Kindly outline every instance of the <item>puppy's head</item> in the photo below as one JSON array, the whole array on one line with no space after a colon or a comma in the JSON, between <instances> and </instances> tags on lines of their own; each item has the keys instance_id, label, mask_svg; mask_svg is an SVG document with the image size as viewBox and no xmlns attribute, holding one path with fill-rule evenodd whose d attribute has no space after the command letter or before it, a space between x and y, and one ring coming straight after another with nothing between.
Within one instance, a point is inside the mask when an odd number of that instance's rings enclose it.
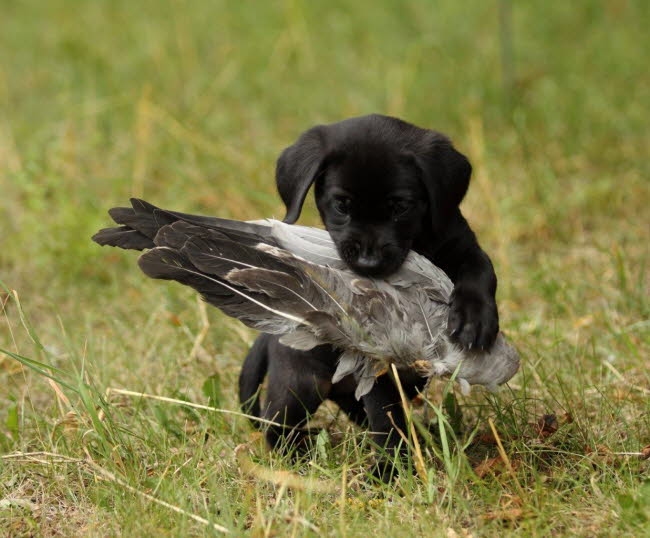
<instances>
[{"instance_id":1,"label":"puppy's head","mask_svg":"<svg viewBox=\"0 0 650 538\"><path fill-rule=\"evenodd\" d=\"M388 276L399 268L416 240L426 237L433 244L444 235L444 227L462 199L468 187L471 168L466 158L454 149L448 139L439 133L417 127L397 119L378 115L371 115L313 128L303 133L295 144L284 150L277 162L276 179L278 190L287 208L285 222L293 223L297 220L310 187L315 183L316 203L324 224L331 235L341 257L351 269L362 275L379 278Z\"/></svg>"}]
</instances>

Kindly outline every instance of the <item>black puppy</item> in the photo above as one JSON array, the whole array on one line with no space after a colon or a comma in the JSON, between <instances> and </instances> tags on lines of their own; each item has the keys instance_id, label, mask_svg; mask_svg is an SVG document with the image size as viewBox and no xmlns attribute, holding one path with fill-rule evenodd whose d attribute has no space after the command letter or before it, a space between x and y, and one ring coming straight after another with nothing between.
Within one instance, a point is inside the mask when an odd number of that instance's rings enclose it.
<instances>
[{"instance_id":1,"label":"black puppy","mask_svg":"<svg viewBox=\"0 0 650 538\"><path fill-rule=\"evenodd\" d=\"M298 218L310 186L315 183L316 203L324 225L330 233L343 260L358 274L379 278L398 270L411 248L425 256L447 273L455 285L448 325L452 338L465 348L489 348L498 333L498 314L495 300L496 278L491 261L482 249L458 207L470 185L471 165L444 135L387 116L371 115L314 127L303 133L295 144L284 150L277 162L276 176L277 188L287 208L285 222L294 223ZM354 399L355 381L350 376L335 385L330 382L340 353L330 346L321 346L309 352L295 351L280 344L275 336L261 335L253 345L244 363L239 382L241 403L248 412L287 425L267 430L267 441L274 447L288 434L296 435L297 430L325 399L332 399L357 423L368 423L377 443L394 450L400 442L395 427L404 430L404 416L398 391L389 375L379 377L372 391L359 402ZM408 396L413 397L425 382L421 377L401 375L401 381ZM268 372L268 388L264 406L261 410L257 391Z\"/></svg>"}]
</instances>

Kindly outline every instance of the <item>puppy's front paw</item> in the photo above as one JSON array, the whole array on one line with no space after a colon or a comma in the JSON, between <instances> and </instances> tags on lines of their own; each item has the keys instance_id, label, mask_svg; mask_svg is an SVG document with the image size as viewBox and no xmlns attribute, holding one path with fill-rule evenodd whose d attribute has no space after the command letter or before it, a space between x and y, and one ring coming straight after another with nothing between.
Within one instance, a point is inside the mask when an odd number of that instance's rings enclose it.
<instances>
[{"instance_id":1,"label":"puppy's front paw","mask_svg":"<svg viewBox=\"0 0 650 538\"><path fill-rule=\"evenodd\" d=\"M451 298L451 304L448 321L448 331L452 340L467 349L479 349L488 350L493 344L499 329L498 312L495 300L474 290L465 289L461 286L455 289Z\"/></svg>"}]
</instances>

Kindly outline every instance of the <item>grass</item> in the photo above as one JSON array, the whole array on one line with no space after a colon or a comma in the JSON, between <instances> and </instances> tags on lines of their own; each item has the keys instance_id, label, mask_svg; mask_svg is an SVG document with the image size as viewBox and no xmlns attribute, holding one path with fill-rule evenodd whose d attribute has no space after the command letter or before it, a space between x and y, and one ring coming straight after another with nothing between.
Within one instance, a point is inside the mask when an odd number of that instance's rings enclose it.
<instances>
[{"instance_id":1,"label":"grass","mask_svg":"<svg viewBox=\"0 0 650 538\"><path fill-rule=\"evenodd\" d=\"M125 2L50 2L3 2L0 27L0 278L8 288L1 292L0 369L0 535L212 535L219 524L235 534L274 535L480 536L523 535L641 536L650 532L650 464L636 455L650 443L650 331L648 210L650 77L647 68L649 5L643 1L512 2L510 40L499 24L499 12L509 2L339 2ZM406 473L392 486L369 485L366 473L372 457L366 434L347 423L332 406L323 407L314 421L323 428L306 460L297 462L261 450L252 426L239 416L106 390L116 388L237 411L236 384L241 359L255 335L217 313L203 308L190 291L144 279L131 254L97 247L88 237L108 222L105 210L136 194L166 207L244 219L284 213L273 186L274 159L309 125L371 112L389 113L448 133L471 159L476 173L463 209L497 267L502 326L523 353L523 369L497 397L478 390L465 399L443 383L433 384L427 413L435 428L420 439L424 472ZM317 223L312 203L302 222ZM415 428L425 420L422 409L414 411Z\"/></svg>"}]
</instances>

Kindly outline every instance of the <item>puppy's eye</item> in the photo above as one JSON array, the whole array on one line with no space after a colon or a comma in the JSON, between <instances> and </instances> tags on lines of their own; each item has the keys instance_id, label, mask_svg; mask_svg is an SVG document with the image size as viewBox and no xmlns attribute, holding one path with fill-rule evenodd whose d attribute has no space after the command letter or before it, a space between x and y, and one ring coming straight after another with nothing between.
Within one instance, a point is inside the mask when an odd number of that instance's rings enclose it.
<instances>
[{"instance_id":1,"label":"puppy's eye","mask_svg":"<svg viewBox=\"0 0 650 538\"><path fill-rule=\"evenodd\" d=\"M411 210L413 206L413 202L409 200L394 200L390 202L391 213L393 217L400 217L405 215Z\"/></svg>"},{"instance_id":2,"label":"puppy's eye","mask_svg":"<svg viewBox=\"0 0 650 538\"><path fill-rule=\"evenodd\" d=\"M338 214L346 216L349 215L351 202L349 198L338 198L333 201L333 207Z\"/></svg>"}]
</instances>

